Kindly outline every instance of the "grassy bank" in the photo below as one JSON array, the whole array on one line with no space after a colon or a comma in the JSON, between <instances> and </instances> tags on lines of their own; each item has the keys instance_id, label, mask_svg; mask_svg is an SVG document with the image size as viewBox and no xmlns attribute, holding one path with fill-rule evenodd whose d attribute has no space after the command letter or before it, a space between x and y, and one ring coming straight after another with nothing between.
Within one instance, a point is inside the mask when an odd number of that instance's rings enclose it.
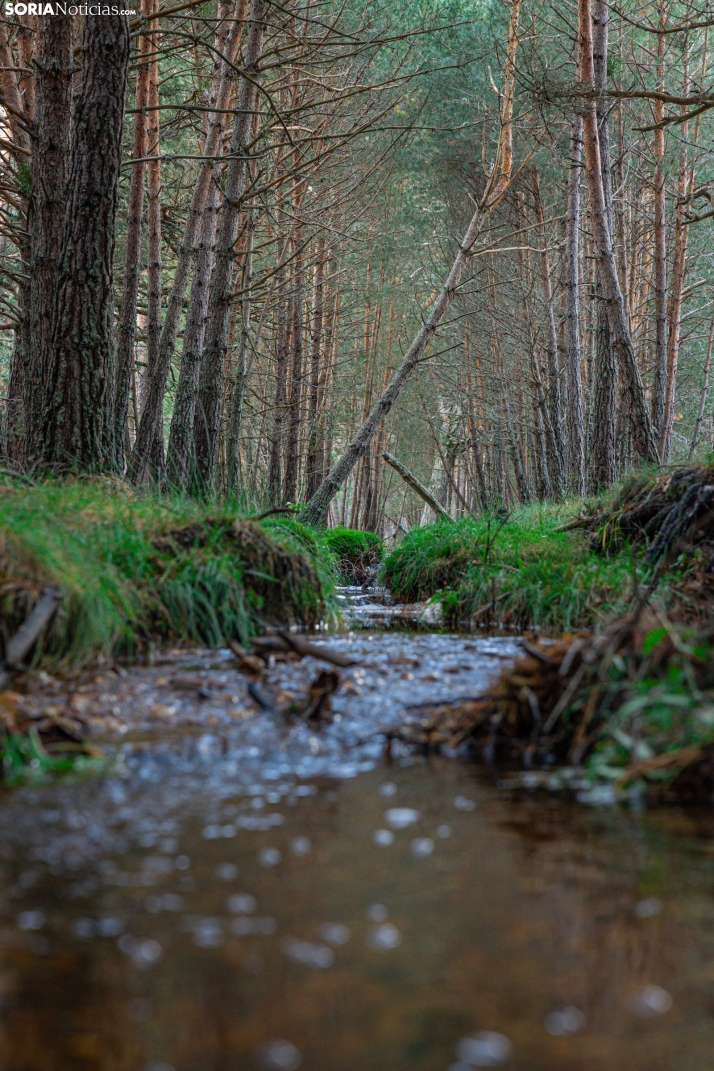
<instances>
[{"instance_id":1,"label":"grassy bank","mask_svg":"<svg viewBox=\"0 0 714 1071\"><path fill-rule=\"evenodd\" d=\"M311 531L284 517L270 517L258 524L214 504L137 495L121 482L87 480L43 484L35 487L9 483L0 486L0 622L5 642L22 622L45 584L58 584L64 598L40 644L47 663L80 665L98 656L139 654L148 644L187 641L216 647L233 637L244 641L270 624L314 626L330 614L335 570L332 556Z\"/></svg>"},{"instance_id":2,"label":"grassy bank","mask_svg":"<svg viewBox=\"0 0 714 1071\"><path fill-rule=\"evenodd\" d=\"M508 516L437 523L410 531L384 562L381 577L395 598L412 601L439 596L449 627L469 625L520 629L529 627L556 632L591 627L622 611L631 597L636 577L641 580L639 564L627 545L620 546L616 553L605 555L593 549L587 532L556 530L575 517L582 502L558 506L535 505L518 509Z\"/></svg>"}]
</instances>

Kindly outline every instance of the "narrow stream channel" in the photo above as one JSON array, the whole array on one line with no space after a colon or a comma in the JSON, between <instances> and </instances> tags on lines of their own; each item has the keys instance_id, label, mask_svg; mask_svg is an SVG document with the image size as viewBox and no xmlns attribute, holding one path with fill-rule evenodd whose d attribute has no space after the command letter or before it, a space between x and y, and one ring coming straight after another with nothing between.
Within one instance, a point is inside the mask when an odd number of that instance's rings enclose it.
<instances>
[{"instance_id":1,"label":"narrow stream channel","mask_svg":"<svg viewBox=\"0 0 714 1071\"><path fill-rule=\"evenodd\" d=\"M362 665L343 673L332 725L316 730L255 709L228 652L167 652L154 666L72 682L74 708L95 711L97 738L118 763L110 776L82 783L15 789L0 798L0 1069L8 1071L459 1071L488 1066L523 1071L710 1071L714 1066L714 816L698 812L645 812L589 807L534 793L507 794L492 778L460 758L426 759L398 753L387 763L381 730L403 717L405 706L480 692L515 647L513 641L420 634L358 632L330 639L362 658ZM308 659L272 669L264 687L273 697L300 693L322 664Z\"/></svg>"}]
</instances>

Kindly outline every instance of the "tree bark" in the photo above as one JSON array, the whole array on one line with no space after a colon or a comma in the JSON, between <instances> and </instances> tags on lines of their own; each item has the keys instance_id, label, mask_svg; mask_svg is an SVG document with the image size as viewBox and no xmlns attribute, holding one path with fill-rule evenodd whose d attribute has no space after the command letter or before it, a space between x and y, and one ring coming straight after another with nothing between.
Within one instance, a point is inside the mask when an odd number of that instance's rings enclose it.
<instances>
[{"instance_id":1,"label":"tree bark","mask_svg":"<svg viewBox=\"0 0 714 1071\"><path fill-rule=\"evenodd\" d=\"M303 337L304 325L304 275L302 241L302 228L298 222L293 231L293 269L291 283L291 313L292 323L291 336L292 358L290 376L290 393L287 407L288 423L283 491L283 502L288 503L296 501L298 488L300 431L302 422L302 404L304 341ZM297 197L294 212L299 215L302 198Z\"/></svg>"},{"instance_id":2,"label":"tree bark","mask_svg":"<svg viewBox=\"0 0 714 1071\"><path fill-rule=\"evenodd\" d=\"M265 0L252 0L249 21L244 67L247 77L242 79L239 91L224 192L224 200L209 299L209 311L202 357L202 386L200 391L198 419L196 423L196 447L197 475L207 490L213 485L218 445L223 377L232 294L232 284L237 236L248 165L248 159L253 122L253 111L256 105L256 87L265 29Z\"/></svg>"},{"instance_id":3,"label":"tree bark","mask_svg":"<svg viewBox=\"0 0 714 1071\"><path fill-rule=\"evenodd\" d=\"M613 251L610 221L611 215L605 195L595 99L587 104L584 112L583 135L586 173L590 197L590 207L594 242L601 287L607 315L610 338L622 375L636 451L640 459L656 463L658 459L658 448L630 335ZM591 12L591 0L578 0L581 80L586 88L594 89L592 17Z\"/></svg>"},{"instance_id":4,"label":"tree bark","mask_svg":"<svg viewBox=\"0 0 714 1071\"><path fill-rule=\"evenodd\" d=\"M132 149L132 165L128 203L124 285L117 334L117 371L115 425L115 434L119 469L123 469L127 435L127 421L134 366L134 346L141 263L141 248L147 139L147 122L144 110L148 101L149 64L148 55L152 47L152 37L143 33L139 38L139 64L136 77L134 126ZM153 8L153 0L142 0L142 15L147 16Z\"/></svg>"},{"instance_id":5,"label":"tree bark","mask_svg":"<svg viewBox=\"0 0 714 1071\"><path fill-rule=\"evenodd\" d=\"M540 255L543 292L547 316L547 346L548 372L550 384L549 395L549 405L553 436L554 455L552 459L551 472L557 497L561 498L565 496L568 484L566 458L565 423L563 415L561 379L550 267L546 247L547 237L540 193L540 184L537 170L533 170L533 192L536 217L543 245L543 250Z\"/></svg>"},{"instance_id":6,"label":"tree bark","mask_svg":"<svg viewBox=\"0 0 714 1071\"><path fill-rule=\"evenodd\" d=\"M656 340L655 345L654 378L652 400L652 419L656 434L661 434L664 412L664 401L667 372L667 271L665 182L664 161L665 138L664 129L660 126L654 131L654 161L655 165L653 186L654 200L654 275ZM666 0L659 0L658 8L657 87L663 93L665 69L667 5ZM654 101L654 121L659 124L664 118L664 101Z\"/></svg>"},{"instance_id":7,"label":"tree bark","mask_svg":"<svg viewBox=\"0 0 714 1071\"><path fill-rule=\"evenodd\" d=\"M318 243L316 262L314 272L312 312L310 331L310 364L308 402L308 413L309 431L306 464L306 486L308 499L314 494L320 482L320 460L319 439L321 410L320 387L323 341L324 285L324 269L325 247L324 237Z\"/></svg>"},{"instance_id":8,"label":"tree bark","mask_svg":"<svg viewBox=\"0 0 714 1071\"><path fill-rule=\"evenodd\" d=\"M580 496L585 495L585 422L583 401L579 314L580 293L579 274L580 187L582 164L582 116L576 115L572 119L570 142L566 236L565 322L564 327L566 351L567 413L569 475L574 492Z\"/></svg>"},{"instance_id":9,"label":"tree bark","mask_svg":"<svg viewBox=\"0 0 714 1071\"><path fill-rule=\"evenodd\" d=\"M152 18L149 23L151 51L148 67L147 124L147 157L146 186L147 208L146 216L147 228L147 318L146 322L147 338L147 369L149 381L156 377L160 359L162 287L161 169L160 151L159 70L158 52L160 39L158 32L159 18ZM164 478L163 399L156 417L154 440L151 448L151 459L154 476L160 484ZM151 0L150 16L159 10L159 0Z\"/></svg>"},{"instance_id":10,"label":"tree bark","mask_svg":"<svg viewBox=\"0 0 714 1071\"><path fill-rule=\"evenodd\" d=\"M224 65L219 90L204 144L203 157L199 169L166 307L155 374L150 380L135 444L130 461L130 471L133 479L140 484L146 477L150 469L152 450L162 410L165 390L194 253L194 248L215 166L215 156L220 153L225 116L232 94L236 74L232 65L240 43L248 0L237 0L233 24L225 46L225 54L230 63Z\"/></svg>"},{"instance_id":11,"label":"tree bark","mask_svg":"<svg viewBox=\"0 0 714 1071\"><path fill-rule=\"evenodd\" d=\"M129 30L126 16L86 17L83 36L82 83L75 114L67 198L53 312L52 339L39 451L45 464L55 469L112 470L116 462L114 425L113 270L114 239L129 54Z\"/></svg>"},{"instance_id":12,"label":"tree bark","mask_svg":"<svg viewBox=\"0 0 714 1071\"><path fill-rule=\"evenodd\" d=\"M39 18L36 64L35 93L37 135L32 148L32 189L30 213L31 246L27 361L23 379L26 441L26 461L31 462L36 454L42 418L43 394L49 363L52 323L51 319L57 267L61 245L66 183L69 171L72 82L72 17L59 15Z\"/></svg>"}]
</instances>

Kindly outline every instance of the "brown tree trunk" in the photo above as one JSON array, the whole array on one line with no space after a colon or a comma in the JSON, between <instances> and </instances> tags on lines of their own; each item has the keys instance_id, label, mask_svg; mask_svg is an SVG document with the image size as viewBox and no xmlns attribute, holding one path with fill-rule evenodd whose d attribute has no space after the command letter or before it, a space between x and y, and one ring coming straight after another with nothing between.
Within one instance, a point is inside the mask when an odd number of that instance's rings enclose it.
<instances>
[{"instance_id":1,"label":"brown tree trunk","mask_svg":"<svg viewBox=\"0 0 714 1071\"><path fill-rule=\"evenodd\" d=\"M129 29L126 16L86 17L83 36L82 87L77 103L73 132L70 173L53 312L52 340L40 441L40 455L47 466L62 469L106 470L115 468L114 407L113 288L114 230L117 206L129 53Z\"/></svg>"},{"instance_id":2,"label":"brown tree trunk","mask_svg":"<svg viewBox=\"0 0 714 1071\"><path fill-rule=\"evenodd\" d=\"M565 496L568 488L562 395L557 336L549 260L546 249L547 237L540 193L540 184L537 169L532 173L535 212L543 247L541 254L541 267L543 291L547 317L547 344L548 374L550 383L549 396L550 417L553 431L553 453L551 469L555 493L559 499Z\"/></svg>"},{"instance_id":3,"label":"brown tree trunk","mask_svg":"<svg viewBox=\"0 0 714 1071\"><path fill-rule=\"evenodd\" d=\"M246 386L248 375L248 355L250 346L251 322L251 294L253 279L253 246L255 223L255 214L252 210L248 215L246 226L245 245L245 253L241 286L242 292L240 300L240 336L233 388L229 401L226 425L226 490L229 495L234 494L238 488L240 464L240 442Z\"/></svg>"},{"instance_id":4,"label":"brown tree trunk","mask_svg":"<svg viewBox=\"0 0 714 1071\"><path fill-rule=\"evenodd\" d=\"M148 101L149 63L148 56L152 48L153 37L143 33L139 38L139 64L136 77L134 126L132 149L132 166L128 202L124 285L117 332L117 370L115 428L119 470L123 468L127 436L127 420L134 367L134 346L141 263L141 248L147 140L147 122L144 110ZM154 0L142 0L142 15L147 16L153 8Z\"/></svg>"},{"instance_id":5,"label":"brown tree trunk","mask_svg":"<svg viewBox=\"0 0 714 1071\"><path fill-rule=\"evenodd\" d=\"M257 97L256 84L265 28L265 0L252 0L249 21L244 68L246 77L241 80L225 184L224 200L209 299L209 310L202 361L198 419L196 423L196 453L198 477L207 489L213 485L217 455L224 367L231 302L236 243L247 170L254 111Z\"/></svg>"},{"instance_id":6,"label":"brown tree trunk","mask_svg":"<svg viewBox=\"0 0 714 1071\"><path fill-rule=\"evenodd\" d=\"M568 452L569 473L574 493L581 496L585 494L585 421L583 400L579 313L580 296L579 273L580 187L582 165L582 116L575 115L571 126L566 233L565 328L566 358Z\"/></svg>"},{"instance_id":7,"label":"brown tree trunk","mask_svg":"<svg viewBox=\"0 0 714 1071\"><path fill-rule=\"evenodd\" d=\"M287 409L288 423L283 490L283 503L295 502L297 495L299 471L299 442L302 419L302 399L304 343L303 334L304 275L302 241L302 229L298 223L293 232L293 271L291 281L291 338L292 358L290 374L290 389ZM296 214L300 212L301 197L296 204Z\"/></svg>"},{"instance_id":8,"label":"brown tree trunk","mask_svg":"<svg viewBox=\"0 0 714 1071\"><path fill-rule=\"evenodd\" d=\"M36 64L36 110L37 136L33 143L32 168L32 190L30 220L31 246L28 336L28 357L23 378L26 442L26 460L31 462L36 454L42 418L43 392L48 370L51 341L51 318L57 266L62 238L62 225L65 202L65 190L69 169L72 77L72 17L58 15L39 18Z\"/></svg>"},{"instance_id":9,"label":"brown tree trunk","mask_svg":"<svg viewBox=\"0 0 714 1071\"><path fill-rule=\"evenodd\" d=\"M629 331L613 250L610 222L611 214L605 195L595 99L587 104L584 112L583 133L586 175L590 194L590 208L600 284L606 309L610 338L622 375L632 427L635 449L642 460L658 462L657 444ZM580 69L582 82L586 88L594 89L591 0L579 0Z\"/></svg>"},{"instance_id":10,"label":"brown tree trunk","mask_svg":"<svg viewBox=\"0 0 714 1071\"><path fill-rule=\"evenodd\" d=\"M653 186L654 200L654 266L655 322L656 335L652 403L652 419L656 433L661 434L664 415L664 403L667 374L667 274L665 181L664 160L665 139L664 130L661 126L654 131L654 160L655 166ZM663 92L665 69L667 5L666 0L659 0L657 63L657 88ZM661 123L664 118L664 101L654 101L654 117L656 123Z\"/></svg>"},{"instance_id":11,"label":"brown tree trunk","mask_svg":"<svg viewBox=\"0 0 714 1071\"><path fill-rule=\"evenodd\" d=\"M194 252L194 248L215 166L215 156L220 154L225 115L231 98L236 74L234 62L241 39L248 0L237 0L231 30L225 45L225 55L229 62L223 65L219 91L211 117L196 181L167 303L155 373L150 382L130 463L131 476L138 482L144 481L149 472L156 431L162 412L163 400Z\"/></svg>"},{"instance_id":12,"label":"brown tree trunk","mask_svg":"<svg viewBox=\"0 0 714 1071\"><path fill-rule=\"evenodd\" d=\"M312 311L310 330L310 364L307 417L309 428L309 433L306 463L306 493L308 498L312 497L320 483L319 460L319 438L321 409L320 386L323 340L324 271L325 243L322 237L318 243L314 273Z\"/></svg>"},{"instance_id":13,"label":"brown tree trunk","mask_svg":"<svg viewBox=\"0 0 714 1071\"><path fill-rule=\"evenodd\" d=\"M148 68L147 122L147 170L146 175L147 221L147 370L149 381L156 377L160 364L162 286L161 170L160 149L159 92L159 68L158 51L161 39L158 32L159 18L152 18L149 23L151 50ZM152 468L157 479L161 482L164 476L163 407L160 406L156 418L155 435L151 450ZM150 16L159 10L159 0L151 0Z\"/></svg>"}]
</instances>

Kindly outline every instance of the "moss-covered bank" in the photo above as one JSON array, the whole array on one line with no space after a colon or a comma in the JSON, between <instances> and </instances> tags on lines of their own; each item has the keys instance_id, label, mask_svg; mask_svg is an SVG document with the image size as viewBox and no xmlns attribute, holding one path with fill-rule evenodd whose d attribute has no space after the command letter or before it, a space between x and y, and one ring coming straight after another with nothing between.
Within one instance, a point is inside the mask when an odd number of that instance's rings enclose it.
<instances>
[{"instance_id":1,"label":"moss-covered bank","mask_svg":"<svg viewBox=\"0 0 714 1071\"><path fill-rule=\"evenodd\" d=\"M188 641L216 647L232 637L244 641L270 624L314 626L332 614L331 593L335 577L333 558L310 530L284 517L270 517L258 523L213 504L138 495L120 481L88 480L44 483L33 488L8 481L0 486L0 623L3 645L24 619L44 585L58 584L64 597L39 645L46 662L79 665L99 656L140 654L147 644Z\"/></svg>"}]
</instances>

